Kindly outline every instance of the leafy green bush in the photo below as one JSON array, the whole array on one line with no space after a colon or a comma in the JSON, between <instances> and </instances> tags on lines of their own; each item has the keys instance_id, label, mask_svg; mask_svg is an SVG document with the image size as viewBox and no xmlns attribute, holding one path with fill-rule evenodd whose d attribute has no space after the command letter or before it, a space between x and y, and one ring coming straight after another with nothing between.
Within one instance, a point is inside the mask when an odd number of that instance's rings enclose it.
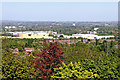
<instances>
[{"instance_id":1,"label":"leafy green bush","mask_svg":"<svg viewBox=\"0 0 120 80\"><path fill-rule=\"evenodd\" d=\"M98 74L100 77L101 78L117 79L120 79L120 76L118 67L119 63L118 65L119 60L116 60L116 58L113 58L109 56L110 57L101 58L97 60L99 61L95 62L92 60L84 59L86 60L81 61L81 64L84 69L90 71L91 69L94 74Z\"/></svg>"},{"instance_id":2,"label":"leafy green bush","mask_svg":"<svg viewBox=\"0 0 120 80\"><path fill-rule=\"evenodd\" d=\"M101 54L102 55L106 54L105 53L104 51L98 51L97 48L90 49L92 48L89 46L94 46L91 44L89 45L81 43L77 43L77 45L72 47L73 46L68 47L64 47L61 49L63 49L65 53L64 56L68 58L63 60L67 63L72 62L77 62L84 59L88 59L95 60L99 58Z\"/></svg>"},{"instance_id":3,"label":"leafy green bush","mask_svg":"<svg viewBox=\"0 0 120 80\"><path fill-rule=\"evenodd\" d=\"M57 79L57 78L62 79L68 78L69 79L84 79L95 78L99 78L99 75L98 74L94 74L91 69L90 71L89 71L82 68L80 62L77 63L76 61L74 64L72 62L67 65L63 62L61 67L57 68L54 68L55 74L52 76L50 77L54 79L54 78Z\"/></svg>"},{"instance_id":4,"label":"leafy green bush","mask_svg":"<svg viewBox=\"0 0 120 80\"><path fill-rule=\"evenodd\" d=\"M5 79L16 79L20 78L18 79L32 78L36 78L37 74L35 71L34 67L30 64L30 59L32 59L32 58L28 56L26 57L22 57L22 58L16 55L14 55L11 53L9 53L5 51L3 51L2 60L2 78Z\"/></svg>"}]
</instances>

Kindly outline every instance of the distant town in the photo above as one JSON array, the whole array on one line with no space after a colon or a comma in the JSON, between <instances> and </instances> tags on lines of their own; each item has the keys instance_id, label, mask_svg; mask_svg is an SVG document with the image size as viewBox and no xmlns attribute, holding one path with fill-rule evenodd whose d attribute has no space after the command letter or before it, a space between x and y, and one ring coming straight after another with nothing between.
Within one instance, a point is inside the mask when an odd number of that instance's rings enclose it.
<instances>
[{"instance_id":1,"label":"distant town","mask_svg":"<svg viewBox=\"0 0 120 80\"><path fill-rule=\"evenodd\" d=\"M95 32L90 31L90 33L88 30L88 34L72 34L71 36L62 34L57 34L57 32L47 31L26 31L22 32L5 32L10 34L14 36L0 36L4 38L4 37L11 38L22 38L20 39L27 38L34 38L32 39L38 38L51 39L57 39L61 37L66 39L75 38L80 38L93 39L101 39L114 38L114 36L109 35L111 36L99 36L94 34L97 32L93 31ZM54 37L55 35L56 37L57 38Z\"/></svg>"},{"instance_id":2,"label":"distant town","mask_svg":"<svg viewBox=\"0 0 120 80\"><path fill-rule=\"evenodd\" d=\"M113 38L118 36L117 33L118 33L117 28L117 23L115 22L15 22L3 21L2 30L1 35L2 33L1 37L14 38L22 38L20 39L27 38L36 38L53 39L57 39L62 38L66 39L77 38L96 39L102 39Z\"/></svg>"}]
</instances>

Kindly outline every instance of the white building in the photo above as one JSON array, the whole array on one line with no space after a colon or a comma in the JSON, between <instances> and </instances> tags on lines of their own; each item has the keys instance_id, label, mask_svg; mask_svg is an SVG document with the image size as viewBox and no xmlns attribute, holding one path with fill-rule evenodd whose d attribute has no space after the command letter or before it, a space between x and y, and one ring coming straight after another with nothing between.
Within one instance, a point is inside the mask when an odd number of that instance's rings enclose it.
<instances>
[{"instance_id":1,"label":"white building","mask_svg":"<svg viewBox=\"0 0 120 80\"><path fill-rule=\"evenodd\" d=\"M12 26L12 28L17 28L14 26Z\"/></svg>"},{"instance_id":2,"label":"white building","mask_svg":"<svg viewBox=\"0 0 120 80\"><path fill-rule=\"evenodd\" d=\"M7 29L10 27L6 26L4 27Z\"/></svg>"},{"instance_id":3,"label":"white building","mask_svg":"<svg viewBox=\"0 0 120 80\"><path fill-rule=\"evenodd\" d=\"M76 26L75 22L73 25L74 26Z\"/></svg>"},{"instance_id":4,"label":"white building","mask_svg":"<svg viewBox=\"0 0 120 80\"><path fill-rule=\"evenodd\" d=\"M72 36L77 38L80 37L90 39L96 39L94 38L98 39L107 38L111 38L112 37L113 38L115 36L100 36L93 34L73 34Z\"/></svg>"},{"instance_id":5,"label":"white building","mask_svg":"<svg viewBox=\"0 0 120 80\"><path fill-rule=\"evenodd\" d=\"M74 36L63 35L64 38L74 38Z\"/></svg>"},{"instance_id":6,"label":"white building","mask_svg":"<svg viewBox=\"0 0 120 80\"><path fill-rule=\"evenodd\" d=\"M87 31L88 34L97 34L97 32L95 31Z\"/></svg>"},{"instance_id":7,"label":"white building","mask_svg":"<svg viewBox=\"0 0 120 80\"><path fill-rule=\"evenodd\" d=\"M52 32L52 34L57 35L57 32Z\"/></svg>"},{"instance_id":8,"label":"white building","mask_svg":"<svg viewBox=\"0 0 120 80\"><path fill-rule=\"evenodd\" d=\"M14 38L41 38L52 39L54 37L49 36L49 31L26 31L22 32L6 32L14 35L18 35L20 37L11 37Z\"/></svg>"},{"instance_id":9,"label":"white building","mask_svg":"<svg viewBox=\"0 0 120 80\"><path fill-rule=\"evenodd\" d=\"M100 28L94 28L95 31L99 29Z\"/></svg>"},{"instance_id":10,"label":"white building","mask_svg":"<svg viewBox=\"0 0 120 80\"><path fill-rule=\"evenodd\" d=\"M12 28L10 25L9 28Z\"/></svg>"}]
</instances>

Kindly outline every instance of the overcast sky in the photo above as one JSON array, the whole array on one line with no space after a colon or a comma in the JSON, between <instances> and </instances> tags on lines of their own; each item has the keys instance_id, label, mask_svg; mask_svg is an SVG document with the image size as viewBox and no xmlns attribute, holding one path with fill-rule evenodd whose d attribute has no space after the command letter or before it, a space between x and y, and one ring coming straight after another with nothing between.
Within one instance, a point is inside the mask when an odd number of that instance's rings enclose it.
<instances>
[{"instance_id":1,"label":"overcast sky","mask_svg":"<svg viewBox=\"0 0 120 80\"><path fill-rule=\"evenodd\" d=\"M2 5L2 20L9 20L26 21L117 21L118 19L118 3L116 2L4 2Z\"/></svg>"}]
</instances>

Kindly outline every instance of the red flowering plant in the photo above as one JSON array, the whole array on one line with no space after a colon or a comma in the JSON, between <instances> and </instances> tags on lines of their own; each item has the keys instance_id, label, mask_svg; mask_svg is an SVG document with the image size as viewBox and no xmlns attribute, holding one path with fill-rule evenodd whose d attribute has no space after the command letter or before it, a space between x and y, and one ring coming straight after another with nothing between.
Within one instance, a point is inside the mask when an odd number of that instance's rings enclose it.
<instances>
[{"instance_id":1,"label":"red flowering plant","mask_svg":"<svg viewBox=\"0 0 120 80\"><path fill-rule=\"evenodd\" d=\"M46 45L46 42L44 45L47 47L43 49L42 52L41 52L37 54L34 53L34 55L38 56L35 58L34 57L33 64L36 70L39 74L39 78L41 79L45 79L45 80L50 78L50 76L54 75L54 69L52 68L56 68L59 67L59 66L62 62L63 60L62 59L66 58L63 56L64 52L59 48L58 43L59 42L50 42L49 46Z\"/></svg>"}]
</instances>

